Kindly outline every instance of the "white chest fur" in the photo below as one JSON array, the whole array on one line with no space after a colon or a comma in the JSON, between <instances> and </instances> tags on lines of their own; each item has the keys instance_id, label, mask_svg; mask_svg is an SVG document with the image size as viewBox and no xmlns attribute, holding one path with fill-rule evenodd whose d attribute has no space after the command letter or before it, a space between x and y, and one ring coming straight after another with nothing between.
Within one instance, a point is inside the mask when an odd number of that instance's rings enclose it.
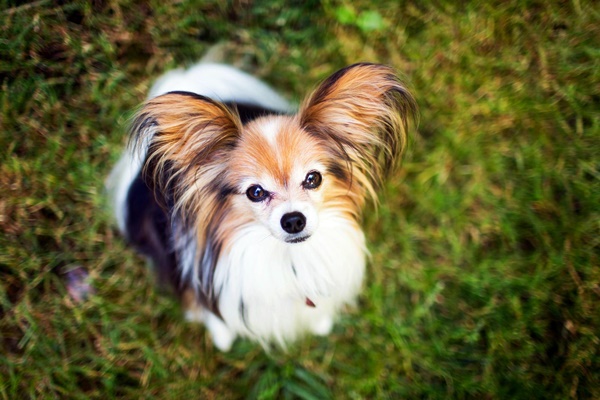
<instances>
[{"instance_id":1,"label":"white chest fur","mask_svg":"<svg viewBox=\"0 0 600 400\"><path fill-rule=\"evenodd\" d=\"M302 243L288 244L272 237L266 228L258 224L247 227L236 234L229 251L219 259L214 278L215 289L219 295L219 307L224 321L231 334L248 337L264 344L274 342L284 345L306 332L321 334L329 333L336 313L345 305L353 302L360 289L364 273L366 252L363 233L355 224L333 213L323 217L319 228L311 238ZM219 340L210 322L204 318L216 344Z\"/></svg>"}]
</instances>

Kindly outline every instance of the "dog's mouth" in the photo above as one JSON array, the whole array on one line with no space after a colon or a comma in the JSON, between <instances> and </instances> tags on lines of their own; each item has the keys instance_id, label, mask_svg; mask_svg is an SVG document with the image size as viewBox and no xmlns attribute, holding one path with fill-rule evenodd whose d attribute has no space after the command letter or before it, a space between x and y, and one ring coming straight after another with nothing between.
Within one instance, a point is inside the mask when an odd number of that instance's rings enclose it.
<instances>
[{"instance_id":1,"label":"dog's mouth","mask_svg":"<svg viewBox=\"0 0 600 400\"><path fill-rule=\"evenodd\" d=\"M288 243L294 244L303 242L310 238L310 235L304 235L306 236L301 236L289 238L285 239L285 242Z\"/></svg>"}]
</instances>

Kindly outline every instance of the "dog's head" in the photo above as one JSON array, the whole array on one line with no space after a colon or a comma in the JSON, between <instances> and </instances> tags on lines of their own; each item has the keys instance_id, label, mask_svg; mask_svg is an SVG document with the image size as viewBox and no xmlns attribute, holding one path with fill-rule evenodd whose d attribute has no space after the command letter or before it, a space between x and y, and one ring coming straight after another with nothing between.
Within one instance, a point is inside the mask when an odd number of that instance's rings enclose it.
<instances>
[{"instance_id":1,"label":"dog's head","mask_svg":"<svg viewBox=\"0 0 600 400\"><path fill-rule=\"evenodd\" d=\"M267 228L271 235L284 242L292 244L307 240L318 229L320 216L326 211L335 211L336 215L356 222L366 197L375 197L375 187L396 162L405 144L408 120L416 114L416 106L412 97L390 68L374 64L357 64L341 70L329 77L307 98L296 115L273 115L260 117L243 126L237 113L220 103L202 96L179 92L169 93L149 100L136 116L133 126L134 137L146 146L145 178L147 182L179 218L199 228L199 239L202 243L208 236L224 236L234 230L258 223Z\"/></svg>"}]
</instances>

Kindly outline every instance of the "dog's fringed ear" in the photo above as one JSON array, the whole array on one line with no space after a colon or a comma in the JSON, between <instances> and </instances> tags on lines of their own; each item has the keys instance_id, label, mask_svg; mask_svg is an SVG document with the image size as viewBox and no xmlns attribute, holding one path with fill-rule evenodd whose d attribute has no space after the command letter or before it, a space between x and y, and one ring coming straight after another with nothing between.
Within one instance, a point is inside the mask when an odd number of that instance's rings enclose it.
<instances>
[{"instance_id":1,"label":"dog's fringed ear","mask_svg":"<svg viewBox=\"0 0 600 400\"><path fill-rule=\"evenodd\" d=\"M241 123L237 114L232 112L224 105L202 96L187 92L170 92L147 101L136 114L131 127L132 143L145 157L143 177L147 185L152 188L160 202L184 213L194 212L202 198L209 195L210 185L218 181L223 167L221 156L233 147L240 134Z\"/></svg>"},{"instance_id":2,"label":"dog's fringed ear","mask_svg":"<svg viewBox=\"0 0 600 400\"><path fill-rule=\"evenodd\" d=\"M384 65L363 63L349 66L333 74L323 82L301 106L299 116L302 127L310 133L334 145L333 149L341 159L345 159L353 167L353 175L364 188L374 196L374 187L394 167L406 144L409 120L417 120L417 106L413 97L406 88L398 79L392 69Z\"/></svg>"}]
</instances>

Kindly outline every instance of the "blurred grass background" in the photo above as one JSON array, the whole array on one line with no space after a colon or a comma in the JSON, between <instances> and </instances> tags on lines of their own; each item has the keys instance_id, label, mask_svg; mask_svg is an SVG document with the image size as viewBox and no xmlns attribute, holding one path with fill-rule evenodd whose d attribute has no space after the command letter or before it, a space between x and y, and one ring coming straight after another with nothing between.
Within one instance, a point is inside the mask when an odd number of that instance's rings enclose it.
<instances>
[{"instance_id":1,"label":"blurred grass background","mask_svg":"<svg viewBox=\"0 0 600 400\"><path fill-rule=\"evenodd\" d=\"M597 1L406 2L402 1L160 1L106 0L68 2L43 0L31 2L0 2L0 398L355 398L600 399L600 267L600 7ZM228 355L214 350L202 327L183 323L180 309L170 297L155 290L153 278L142 261L118 237L105 207L102 183L124 144L125 121L158 75L167 69L192 63L218 42L231 61L269 82L295 102L318 82L340 67L362 60L392 64L408 83L420 103L421 121L402 166L385 189L379 210L367 209L364 222L373 257L359 308L345 316L329 338L307 338L285 354L266 354L257 346L241 340ZM79 305L65 291L65 272L80 265L89 271L96 294Z\"/></svg>"}]
</instances>

